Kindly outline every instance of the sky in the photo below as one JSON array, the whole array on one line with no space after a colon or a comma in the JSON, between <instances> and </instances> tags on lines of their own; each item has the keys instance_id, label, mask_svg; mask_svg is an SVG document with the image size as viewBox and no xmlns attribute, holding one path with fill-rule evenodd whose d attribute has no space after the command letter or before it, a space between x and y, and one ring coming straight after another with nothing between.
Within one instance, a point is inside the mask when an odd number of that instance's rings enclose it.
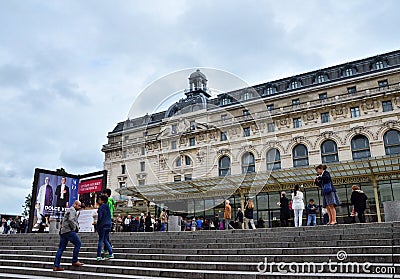
<instances>
[{"instance_id":1,"label":"sky","mask_svg":"<svg viewBox=\"0 0 400 279\"><path fill-rule=\"evenodd\" d=\"M0 205L0 214L21 214L25 198L30 193L35 168L55 170L62 167L69 173L81 174L102 169L104 157L100 147L107 142L107 135L119 121L125 120L137 96L156 80L183 69L206 67L228 72L253 85L399 49L400 39L398 35L400 1L343 0L305 1L292 0L270 1L157 1L48 0L0 1ZM153 109L142 105L135 113L142 114ZM150 98L157 98L157 91ZM183 85L188 81L184 76Z\"/></svg>"}]
</instances>

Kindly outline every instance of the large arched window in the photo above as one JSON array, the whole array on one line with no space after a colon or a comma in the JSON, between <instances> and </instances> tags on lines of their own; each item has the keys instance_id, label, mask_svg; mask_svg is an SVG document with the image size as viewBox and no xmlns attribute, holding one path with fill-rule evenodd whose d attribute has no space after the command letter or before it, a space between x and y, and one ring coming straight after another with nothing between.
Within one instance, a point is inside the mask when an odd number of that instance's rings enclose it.
<instances>
[{"instance_id":1,"label":"large arched window","mask_svg":"<svg viewBox=\"0 0 400 279\"><path fill-rule=\"evenodd\" d=\"M369 142L368 138L362 135L356 135L351 141L351 146L353 159L357 159L366 158L370 157L370 149Z\"/></svg>"},{"instance_id":2,"label":"large arched window","mask_svg":"<svg viewBox=\"0 0 400 279\"><path fill-rule=\"evenodd\" d=\"M307 166L309 165L308 156L308 151L306 146L302 144L297 144L293 149L292 156L293 154L293 165L294 167Z\"/></svg>"},{"instance_id":3,"label":"large arched window","mask_svg":"<svg viewBox=\"0 0 400 279\"><path fill-rule=\"evenodd\" d=\"M326 163L337 162L339 161L338 156L338 151L336 142L335 142L332 140L327 140L323 142L321 146L321 151L322 163Z\"/></svg>"},{"instance_id":4,"label":"large arched window","mask_svg":"<svg viewBox=\"0 0 400 279\"><path fill-rule=\"evenodd\" d=\"M280 153L278 149L273 148L268 151L266 156L267 162L267 170L270 170L281 169L281 164Z\"/></svg>"},{"instance_id":5,"label":"large arched window","mask_svg":"<svg viewBox=\"0 0 400 279\"><path fill-rule=\"evenodd\" d=\"M383 140L384 138L384 143L386 155L389 155L400 154L400 132L397 130L388 130L384 135Z\"/></svg>"},{"instance_id":6,"label":"large arched window","mask_svg":"<svg viewBox=\"0 0 400 279\"><path fill-rule=\"evenodd\" d=\"M242 172L243 174L250 173L255 173L255 162L254 155L250 152L246 152L242 157Z\"/></svg>"},{"instance_id":7,"label":"large arched window","mask_svg":"<svg viewBox=\"0 0 400 279\"><path fill-rule=\"evenodd\" d=\"M227 176L231 174L230 166L231 164L230 157L226 156L224 156L219 159L219 176L223 176L221 177Z\"/></svg>"}]
</instances>

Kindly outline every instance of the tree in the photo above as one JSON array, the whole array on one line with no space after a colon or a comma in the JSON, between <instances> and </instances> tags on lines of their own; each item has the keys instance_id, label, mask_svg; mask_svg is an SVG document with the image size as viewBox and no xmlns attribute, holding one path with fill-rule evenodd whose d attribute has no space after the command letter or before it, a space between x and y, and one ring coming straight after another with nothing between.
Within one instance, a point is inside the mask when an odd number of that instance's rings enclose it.
<instances>
[{"instance_id":1,"label":"tree","mask_svg":"<svg viewBox=\"0 0 400 279\"><path fill-rule=\"evenodd\" d=\"M64 168L58 168L60 169L56 169L56 173L60 175L68 175L68 174L65 170Z\"/></svg>"},{"instance_id":2,"label":"tree","mask_svg":"<svg viewBox=\"0 0 400 279\"><path fill-rule=\"evenodd\" d=\"M28 217L29 217L30 210L31 206L31 197L32 199L31 193L29 194L25 197L25 204L22 206L24 210L22 213L23 216Z\"/></svg>"}]
</instances>

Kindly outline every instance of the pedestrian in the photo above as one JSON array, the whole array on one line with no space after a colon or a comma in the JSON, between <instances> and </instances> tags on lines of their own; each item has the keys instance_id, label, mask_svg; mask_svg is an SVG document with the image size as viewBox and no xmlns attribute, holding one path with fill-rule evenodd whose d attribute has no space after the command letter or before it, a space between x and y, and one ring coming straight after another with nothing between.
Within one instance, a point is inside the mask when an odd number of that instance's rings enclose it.
<instances>
[{"instance_id":1,"label":"pedestrian","mask_svg":"<svg viewBox=\"0 0 400 279\"><path fill-rule=\"evenodd\" d=\"M196 222L197 226L196 224L196 230L202 230L203 224L203 219L201 217L197 217Z\"/></svg>"},{"instance_id":2,"label":"pedestrian","mask_svg":"<svg viewBox=\"0 0 400 279\"><path fill-rule=\"evenodd\" d=\"M317 225L316 220L316 216L318 209L318 205L315 204L314 199L310 199L309 202L309 203L307 206L307 211L308 217L307 222L307 226L311 226L311 222L315 227Z\"/></svg>"},{"instance_id":3,"label":"pedestrian","mask_svg":"<svg viewBox=\"0 0 400 279\"><path fill-rule=\"evenodd\" d=\"M320 164L315 169L318 174L314 181L317 186L321 187L322 193L323 207L327 209L328 217L329 215L329 220L328 225L336 225L337 223L336 215L336 211L335 207L340 205L340 201L335 188L334 188L330 174L327 170L327 166Z\"/></svg>"},{"instance_id":4,"label":"pedestrian","mask_svg":"<svg viewBox=\"0 0 400 279\"><path fill-rule=\"evenodd\" d=\"M353 184L352 189L351 200L351 204L354 205L354 211L356 212L359 219L360 223L364 223L366 222L365 218L365 214L366 206L368 198L364 192L360 190L359 186Z\"/></svg>"},{"instance_id":5,"label":"pedestrian","mask_svg":"<svg viewBox=\"0 0 400 279\"><path fill-rule=\"evenodd\" d=\"M193 218L191 222L191 231L196 231L197 223L195 218Z\"/></svg>"},{"instance_id":6,"label":"pedestrian","mask_svg":"<svg viewBox=\"0 0 400 279\"><path fill-rule=\"evenodd\" d=\"M150 213L151 212L147 212L147 214L145 218L145 232L152 232L153 230L152 225L152 221Z\"/></svg>"},{"instance_id":7,"label":"pedestrian","mask_svg":"<svg viewBox=\"0 0 400 279\"><path fill-rule=\"evenodd\" d=\"M120 214L118 214L116 218L116 232L122 232L123 228L122 226L123 220L122 215Z\"/></svg>"},{"instance_id":8,"label":"pedestrian","mask_svg":"<svg viewBox=\"0 0 400 279\"><path fill-rule=\"evenodd\" d=\"M294 191L292 194L292 198L293 204L292 202L292 207L294 211L294 219L295 227L301 227L302 225L302 216L304 208L303 194L300 189L299 185L295 185L294 190Z\"/></svg>"},{"instance_id":9,"label":"pedestrian","mask_svg":"<svg viewBox=\"0 0 400 279\"><path fill-rule=\"evenodd\" d=\"M244 216L242 211L241 208L238 208L238 211L236 215L235 221L237 222L238 228L239 229L243 229L243 224Z\"/></svg>"},{"instance_id":10,"label":"pedestrian","mask_svg":"<svg viewBox=\"0 0 400 279\"><path fill-rule=\"evenodd\" d=\"M214 218L212 219L211 223L210 227L211 225L211 230L219 230L220 228L220 223L219 214L216 214Z\"/></svg>"},{"instance_id":11,"label":"pedestrian","mask_svg":"<svg viewBox=\"0 0 400 279\"><path fill-rule=\"evenodd\" d=\"M78 236L77 233L79 230L78 216L78 212L81 208L81 202L78 200L76 200L71 207L67 209L64 215L61 226L60 233L60 240L58 249L55 258L54 264L53 271L61 271L65 270L61 267L60 268L61 258L64 250L66 249L68 242L71 242L74 246L72 261L72 266L76 266L78 267L83 265L83 263L79 262L78 257L81 245L81 241Z\"/></svg>"},{"instance_id":12,"label":"pedestrian","mask_svg":"<svg viewBox=\"0 0 400 279\"><path fill-rule=\"evenodd\" d=\"M280 202L278 204L280 207L280 217L281 227L288 227L289 225L288 220L290 217L289 199L286 197L286 193L285 192L281 192Z\"/></svg>"},{"instance_id":13,"label":"pedestrian","mask_svg":"<svg viewBox=\"0 0 400 279\"><path fill-rule=\"evenodd\" d=\"M230 201L228 200L225 201L224 219L225 226L225 230L231 229L235 229L230 225L230 221L232 217L231 207L230 205Z\"/></svg>"},{"instance_id":14,"label":"pedestrian","mask_svg":"<svg viewBox=\"0 0 400 279\"><path fill-rule=\"evenodd\" d=\"M167 230L168 216L167 212L166 212L165 208L164 208L161 213L160 216L159 221L160 219L161 225L160 231L165 231Z\"/></svg>"},{"instance_id":15,"label":"pedestrian","mask_svg":"<svg viewBox=\"0 0 400 279\"><path fill-rule=\"evenodd\" d=\"M109 234L111 230L112 223L111 222L111 218L110 209L107 203L108 197L102 194L98 200L100 206L98 210L97 230L99 237L97 251L97 261L100 261L104 259L113 259L114 257L111 245L108 240L109 238ZM102 245L104 244L109 254L102 258Z\"/></svg>"},{"instance_id":16,"label":"pedestrian","mask_svg":"<svg viewBox=\"0 0 400 279\"><path fill-rule=\"evenodd\" d=\"M249 224L250 223L252 229L256 229L254 222L253 216L254 204L252 200L253 199L249 199L246 204L245 208L244 217L245 217L244 219L245 229L250 227Z\"/></svg>"},{"instance_id":17,"label":"pedestrian","mask_svg":"<svg viewBox=\"0 0 400 279\"><path fill-rule=\"evenodd\" d=\"M106 188L108 189L103 190L103 195L107 197L107 206L108 204L110 211L111 221L111 223L114 217L114 211L116 203L116 202L111 196L111 189ZM108 238L107 240L110 244L112 246L110 239ZM104 253L107 250L105 246L104 247Z\"/></svg>"}]
</instances>

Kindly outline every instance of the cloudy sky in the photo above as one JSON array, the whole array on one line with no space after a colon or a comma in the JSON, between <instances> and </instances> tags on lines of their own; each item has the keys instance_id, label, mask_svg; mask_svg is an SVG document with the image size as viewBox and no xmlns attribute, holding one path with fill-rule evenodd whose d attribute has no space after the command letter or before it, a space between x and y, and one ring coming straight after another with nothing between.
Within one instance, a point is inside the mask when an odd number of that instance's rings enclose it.
<instances>
[{"instance_id":1,"label":"cloudy sky","mask_svg":"<svg viewBox=\"0 0 400 279\"><path fill-rule=\"evenodd\" d=\"M25 196L31 191L34 169L37 167L54 170L63 166L68 172L78 174L102 169L103 155L100 150L108 132L112 130L117 122L125 119L136 96L155 80L177 70L199 67L209 67L231 72L252 85L398 49L400 38L398 34L400 2L396 1L343 0L307 1L121 1L33 0L19 1L0 1L0 125L0 213L21 214Z\"/></svg>"}]
</instances>

